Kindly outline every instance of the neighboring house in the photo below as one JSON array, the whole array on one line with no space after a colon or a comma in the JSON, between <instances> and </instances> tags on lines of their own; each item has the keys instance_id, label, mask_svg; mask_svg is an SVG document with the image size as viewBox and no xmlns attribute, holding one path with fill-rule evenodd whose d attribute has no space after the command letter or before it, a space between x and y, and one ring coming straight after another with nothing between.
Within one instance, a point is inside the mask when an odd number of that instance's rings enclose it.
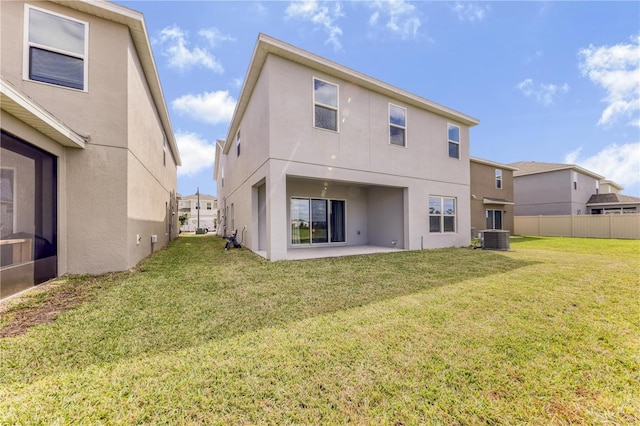
<instances>
[{"instance_id":1,"label":"neighboring house","mask_svg":"<svg viewBox=\"0 0 640 426\"><path fill-rule=\"evenodd\" d=\"M508 165L519 169L513 173L514 179L514 199L515 203L514 214L518 216L545 215L573 215L588 214L586 205L591 196L599 191L599 183L604 177L581 167L570 164L531 162L516 162Z\"/></svg>"},{"instance_id":2,"label":"neighboring house","mask_svg":"<svg viewBox=\"0 0 640 426\"><path fill-rule=\"evenodd\" d=\"M608 180L604 179L600 181L599 186L599 194L619 194L624 188L615 182L610 180Z\"/></svg>"},{"instance_id":3,"label":"neighboring house","mask_svg":"<svg viewBox=\"0 0 640 426\"><path fill-rule=\"evenodd\" d=\"M288 259L291 252L314 247L337 248L348 246L377 246L407 250L470 245L469 128L478 124L478 120L283 42L261 34L257 42L226 140L219 141L214 169L222 220L220 232L232 233L236 229L245 246L271 260Z\"/></svg>"},{"instance_id":4,"label":"neighboring house","mask_svg":"<svg viewBox=\"0 0 640 426\"><path fill-rule=\"evenodd\" d=\"M186 215L187 219L186 223L180 227L180 232L195 232L197 228L205 228L211 231L216 231L218 220L218 213L217 200L215 196L203 194L194 194L192 195L178 197L178 209L180 215Z\"/></svg>"},{"instance_id":5,"label":"neighboring house","mask_svg":"<svg viewBox=\"0 0 640 426\"><path fill-rule=\"evenodd\" d=\"M603 193L592 195L586 204L590 214L610 214L633 213L640 213L640 198L616 193Z\"/></svg>"},{"instance_id":6,"label":"neighboring house","mask_svg":"<svg viewBox=\"0 0 640 426\"><path fill-rule=\"evenodd\" d=\"M0 241L1 245L0 298L63 274L101 273L129 269L153 251L165 245L178 232L175 198L179 157L142 14L109 2L81 1L52 1L42 2L2 1L0 20L2 61L0 65L1 121Z\"/></svg>"},{"instance_id":7,"label":"neighboring house","mask_svg":"<svg viewBox=\"0 0 640 426\"><path fill-rule=\"evenodd\" d=\"M514 205L513 174L517 169L507 165L472 157L470 161L471 215L472 236L485 229L498 229L509 230L510 234L514 234Z\"/></svg>"}]
</instances>

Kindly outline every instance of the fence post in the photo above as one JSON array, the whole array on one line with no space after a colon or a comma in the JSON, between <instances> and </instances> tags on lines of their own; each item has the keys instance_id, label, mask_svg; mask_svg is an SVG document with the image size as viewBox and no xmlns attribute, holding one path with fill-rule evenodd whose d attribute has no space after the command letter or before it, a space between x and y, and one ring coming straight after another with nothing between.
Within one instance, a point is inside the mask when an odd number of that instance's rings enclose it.
<instances>
[{"instance_id":1,"label":"fence post","mask_svg":"<svg viewBox=\"0 0 640 426\"><path fill-rule=\"evenodd\" d=\"M541 236L542 234L542 215L539 215L538 218L538 223L537 236Z\"/></svg>"},{"instance_id":2,"label":"fence post","mask_svg":"<svg viewBox=\"0 0 640 426\"><path fill-rule=\"evenodd\" d=\"M609 214L609 238L613 238L613 214Z\"/></svg>"}]
</instances>

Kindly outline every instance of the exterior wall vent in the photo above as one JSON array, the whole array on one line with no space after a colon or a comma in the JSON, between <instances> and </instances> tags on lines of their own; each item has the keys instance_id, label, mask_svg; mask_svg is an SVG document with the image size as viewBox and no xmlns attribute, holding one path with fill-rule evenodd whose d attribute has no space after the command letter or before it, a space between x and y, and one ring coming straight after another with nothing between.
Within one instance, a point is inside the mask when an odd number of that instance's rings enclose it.
<instances>
[{"instance_id":1,"label":"exterior wall vent","mask_svg":"<svg viewBox=\"0 0 640 426\"><path fill-rule=\"evenodd\" d=\"M510 250L510 243L509 238L510 234L508 230L482 230L482 249L503 250Z\"/></svg>"}]
</instances>

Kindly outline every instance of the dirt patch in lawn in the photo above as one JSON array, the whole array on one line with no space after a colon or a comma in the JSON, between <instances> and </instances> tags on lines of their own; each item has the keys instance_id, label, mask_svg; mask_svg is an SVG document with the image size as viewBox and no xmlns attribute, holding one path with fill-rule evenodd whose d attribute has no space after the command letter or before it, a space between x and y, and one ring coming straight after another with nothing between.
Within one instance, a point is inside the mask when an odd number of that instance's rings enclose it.
<instances>
[{"instance_id":1,"label":"dirt patch in lawn","mask_svg":"<svg viewBox=\"0 0 640 426\"><path fill-rule=\"evenodd\" d=\"M0 338L12 337L24 334L32 327L53 322L59 314L68 311L77 305L89 299L94 294L96 289L103 286L105 275L66 279L59 279L39 285L32 290L4 301L0 302Z\"/></svg>"}]
</instances>

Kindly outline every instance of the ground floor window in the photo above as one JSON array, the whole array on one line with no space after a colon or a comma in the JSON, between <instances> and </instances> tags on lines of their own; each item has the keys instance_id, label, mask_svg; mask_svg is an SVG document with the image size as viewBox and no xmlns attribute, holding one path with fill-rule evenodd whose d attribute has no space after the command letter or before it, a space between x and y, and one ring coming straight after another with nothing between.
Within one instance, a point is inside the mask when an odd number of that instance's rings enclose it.
<instances>
[{"instance_id":1,"label":"ground floor window","mask_svg":"<svg viewBox=\"0 0 640 426\"><path fill-rule=\"evenodd\" d=\"M503 229L503 210L486 210L486 229L496 229L500 230Z\"/></svg>"},{"instance_id":2,"label":"ground floor window","mask_svg":"<svg viewBox=\"0 0 640 426\"><path fill-rule=\"evenodd\" d=\"M57 158L3 131L1 134L0 151L0 278L2 282L0 297L4 297L57 276Z\"/></svg>"},{"instance_id":3,"label":"ground floor window","mask_svg":"<svg viewBox=\"0 0 640 426\"><path fill-rule=\"evenodd\" d=\"M452 197L429 196L429 227L431 233L456 233L456 199Z\"/></svg>"},{"instance_id":4,"label":"ground floor window","mask_svg":"<svg viewBox=\"0 0 640 426\"><path fill-rule=\"evenodd\" d=\"M291 198L290 203L290 212L291 244L295 245L310 244L335 243L341 243L346 242L345 231L346 227L345 206L345 200L340 200L305 198Z\"/></svg>"}]
</instances>

